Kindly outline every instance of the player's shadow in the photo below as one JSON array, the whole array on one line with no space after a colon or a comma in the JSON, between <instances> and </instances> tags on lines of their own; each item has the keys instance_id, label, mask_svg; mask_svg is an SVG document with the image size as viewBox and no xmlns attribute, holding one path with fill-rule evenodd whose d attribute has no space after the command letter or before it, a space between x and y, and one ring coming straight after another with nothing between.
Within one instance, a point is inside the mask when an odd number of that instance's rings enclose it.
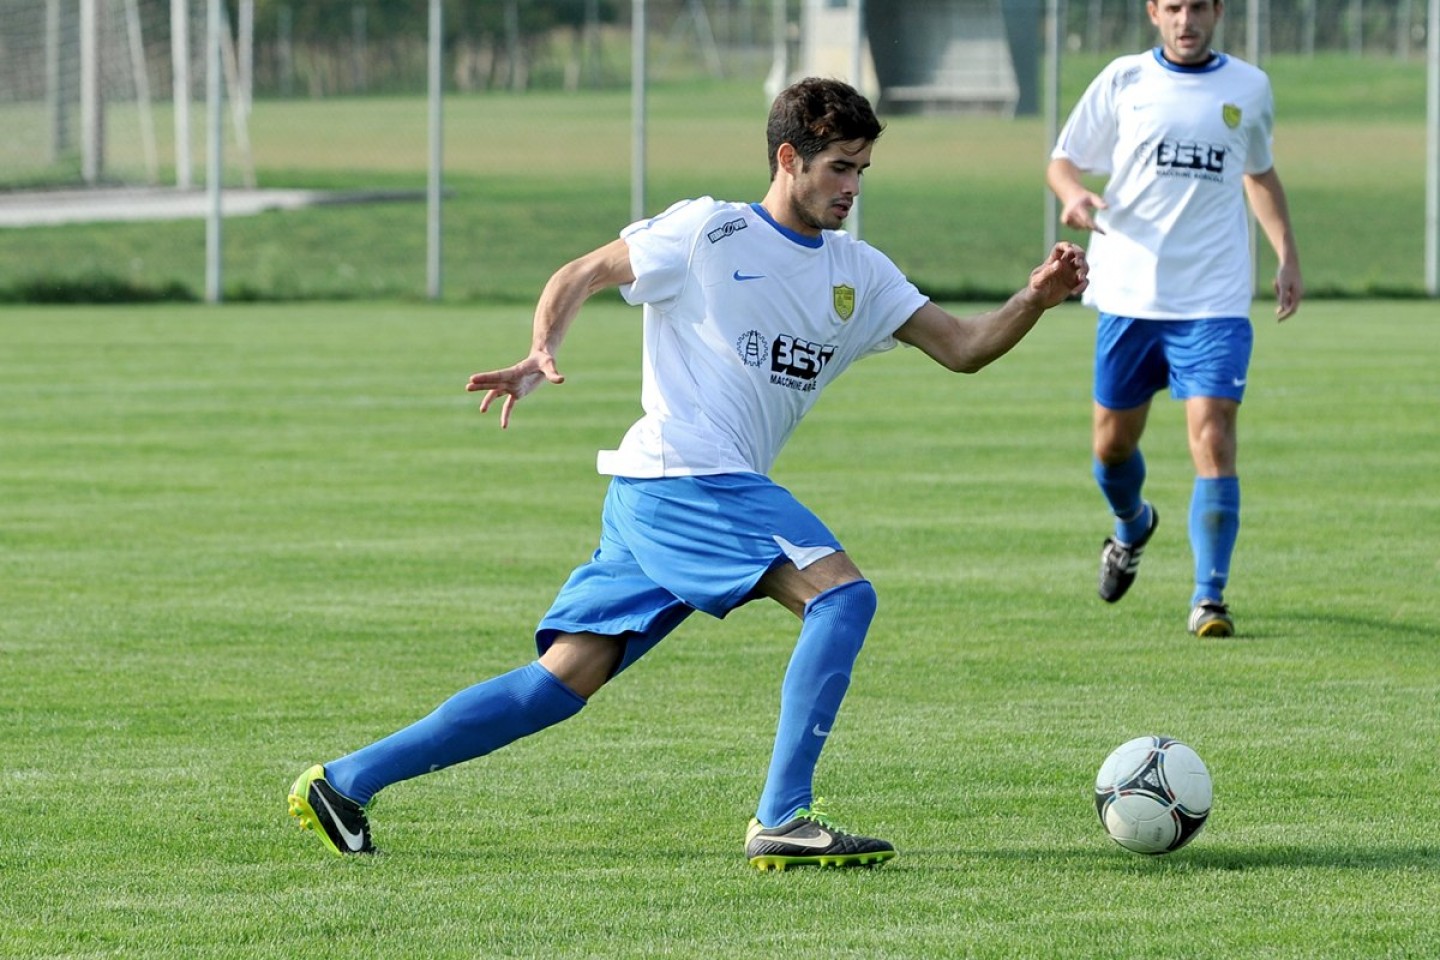
<instances>
[{"instance_id":1,"label":"player's shadow","mask_svg":"<svg viewBox=\"0 0 1440 960\"><path fill-rule=\"evenodd\" d=\"M1219 871L1261 870L1271 868L1315 868L1339 870L1379 871L1403 870L1440 872L1440 846L1372 846L1362 849L1321 845L1315 846L1269 846L1249 847L1217 845L1198 848L1187 853L1183 851L1176 855L1193 862L1193 869L1207 869Z\"/></svg>"},{"instance_id":2,"label":"player's shadow","mask_svg":"<svg viewBox=\"0 0 1440 960\"><path fill-rule=\"evenodd\" d=\"M1440 629L1434 621L1411 621L1395 618L1369 617L1346 613L1309 609L1267 610L1263 619L1257 618L1253 631L1250 622L1244 624L1244 640L1279 638L1314 637L1317 628L1333 628L1337 625L1352 629L1357 635L1378 636L1388 635L1408 639L1428 641L1440 640Z\"/></svg>"},{"instance_id":3,"label":"player's shadow","mask_svg":"<svg viewBox=\"0 0 1440 960\"><path fill-rule=\"evenodd\" d=\"M934 851L934 856L941 858L995 859L1010 862L1061 859L1099 869L1171 871L1234 871L1307 868L1366 871L1424 871L1440 873L1440 846L1418 845L1369 846L1363 849L1333 846L1265 845L1245 846L1205 843L1164 856L1148 856L1130 853L1111 846L1100 845L1093 849L1038 851L1034 849L1010 849L990 851Z\"/></svg>"}]
</instances>

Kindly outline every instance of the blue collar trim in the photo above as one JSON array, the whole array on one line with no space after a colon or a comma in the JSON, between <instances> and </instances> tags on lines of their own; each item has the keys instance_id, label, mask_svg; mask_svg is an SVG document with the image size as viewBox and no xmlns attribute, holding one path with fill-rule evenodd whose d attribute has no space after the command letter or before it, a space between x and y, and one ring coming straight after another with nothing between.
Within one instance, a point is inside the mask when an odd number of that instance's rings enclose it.
<instances>
[{"instance_id":1,"label":"blue collar trim","mask_svg":"<svg viewBox=\"0 0 1440 960\"><path fill-rule=\"evenodd\" d=\"M1202 64L1194 65L1177 64L1168 60L1164 55L1161 47L1157 47L1152 50L1153 57L1162 67L1173 72L1189 74L1199 74L1212 72L1221 68L1228 62L1228 55L1211 50L1210 58Z\"/></svg>"},{"instance_id":2,"label":"blue collar trim","mask_svg":"<svg viewBox=\"0 0 1440 960\"><path fill-rule=\"evenodd\" d=\"M753 202L749 205L753 211L786 238L802 246L817 249L823 247L824 239L823 233L813 237L801 234L778 223L759 202Z\"/></svg>"}]
</instances>

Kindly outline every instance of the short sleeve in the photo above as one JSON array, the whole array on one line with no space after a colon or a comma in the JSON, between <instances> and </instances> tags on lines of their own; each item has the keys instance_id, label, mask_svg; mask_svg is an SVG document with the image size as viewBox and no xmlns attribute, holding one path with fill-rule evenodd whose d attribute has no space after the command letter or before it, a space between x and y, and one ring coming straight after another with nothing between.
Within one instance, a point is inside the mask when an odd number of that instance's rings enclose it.
<instances>
[{"instance_id":1,"label":"short sleeve","mask_svg":"<svg viewBox=\"0 0 1440 960\"><path fill-rule=\"evenodd\" d=\"M636 279L633 283L622 285L620 291L625 300L632 305L668 301L680 295L688 278L691 251L698 231L719 205L709 196L697 199L679 201L657 216L630 224L619 235L628 243L631 267Z\"/></svg>"},{"instance_id":2,"label":"short sleeve","mask_svg":"<svg viewBox=\"0 0 1440 960\"><path fill-rule=\"evenodd\" d=\"M887 256L867 244L859 244L866 260L871 281L868 286L872 290L866 312L870 319L870 343L865 353L877 353L892 349L897 342L892 335L930 299L919 290Z\"/></svg>"},{"instance_id":3,"label":"short sleeve","mask_svg":"<svg viewBox=\"0 0 1440 960\"><path fill-rule=\"evenodd\" d=\"M1274 110L1273 92L1267 77L1264 83L1263 93L1259 103L1260 112L1256 122L1250 128L1250 141L1247 146L1245 173L1252 175L1262 174L1274 167L1273 146L1273 132Z\"/></svg>"},{"instance_id":4,"label":"short sleeve","mask_svg":"<svg viewBox=\"0 0 1440 960\"><path fill-rule=\"evenodd\" d=\"M1118 133L1114 107L1117 78L1113 63L1093 79L1069 116L1061 131L1051 155L1052 159L1067 159L1083 171L1096 174L1108 174L1112 172L1112 154L1117 141Z\"/></svg>"}]
</instances>

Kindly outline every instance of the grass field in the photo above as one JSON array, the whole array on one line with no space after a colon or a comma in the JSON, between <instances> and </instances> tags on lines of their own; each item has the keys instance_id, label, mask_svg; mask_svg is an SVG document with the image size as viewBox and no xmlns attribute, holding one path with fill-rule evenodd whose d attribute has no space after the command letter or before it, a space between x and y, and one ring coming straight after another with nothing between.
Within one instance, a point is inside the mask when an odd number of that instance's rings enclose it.
<instances>
[{"instance_id":1,"label":"grass field","mask_svg":"<svg viewBox=\"0 0 1440 960\"><path fill-rule=\"evenodd\" d=\"M881 592L880 612L817 783L842 820L893 839L903 855L878 871L756 873L740 857L741 835L764 776L779 680L796 628L787 614L752 604L722 623L696 617L573 721L479 761L386 791L373 814L381 857L336 859L285 816L284 790L296 773L408 722L458 688L530 658L532 624L568 571L593 549L603 481L593 473L593 450L613 444L637 413L638 314L607 302L591 306L560 359L570 381L526 400L506 434L460 390L469 372L516 359L528 343L528 309L502 306L335 304L3 309L0 329L0 956L9 958L474 957L1170 957L1203 958L1433 957L1440 938L1440 852L1435 743L1440 740L1440 428L1436 427L1433 305L1360 301L1309 304L1285 326L1262 320L1242 427L1246 517L1230 596L1243 636L1198 644L1183 633L1189 574L1183 519L1190 480L1176 404L1157 406L1148 447L1153 497L1166 517L1133 593L1115 608L1094 598L1094 559L1107 522L1087 470L1089 312L1062 307L1007 359L975 378L950 377L909 350L863 362L827 395L781 459L775 474L829 521ZM1088 795L1096 768L1113 745L1146 731L1178 735L1198 748L1216 778L1216 812L1197 842L1167 859L1130 856L1102 835Z\"/></svg>"},{"instance_id":2,"label":"grass field","mask_svg":"<svg viewBox=\"0 0 1440 960\"><path fill-rule=\"evenodd\" d=\"M627 90L600 93L454 96L446 105L445 292L449 300L530 302L558 264L613 237L630 218L630 98ZM1269 64L1277 97L1277 164L1288 188L1309 289L1318 295L1418 295L1424 284L1424 65L1329 55L1311 60L1279 57ZM1049 148L1042 119L890 117L865 186L862 234L889 254L918 284L937 297L1000 297L1022 282L1044 246L1044 164ZM225 290L227 299L421 298L426 284L425 209L419 202L323 208L229 220L225 229ZM263 186L424 189L427 112L419 96L259 102L250 120L256 166ZM0 301L201 294L204 275L204 225L193 221L0 230ZM758 81L657 86L649 99L647 209L657 212L677 198L707 194L745 201L763 196L767 176L763 124L767 105ZM1067 58L1063 99L1068 109L1103 60ZM1267 296L1273 263L1265 251L1260 288ZM162 108L154 121L162 136L172 125Z\"/></svg>"}]
</instances>

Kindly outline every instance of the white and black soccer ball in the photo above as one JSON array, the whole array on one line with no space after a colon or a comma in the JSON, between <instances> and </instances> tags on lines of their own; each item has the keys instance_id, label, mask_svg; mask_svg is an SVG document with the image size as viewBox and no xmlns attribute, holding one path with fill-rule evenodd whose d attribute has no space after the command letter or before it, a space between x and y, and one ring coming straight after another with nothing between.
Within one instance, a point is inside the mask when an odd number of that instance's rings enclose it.
<instances>
[{"instance_id":1,"label":"white and black soccer ball","mask_svg":"<svg viewBox=\"0 0 1440 960\"><path fill-rule=\"evenodd\" d=\"M1161 855L1177 850L1193 839L1205 825L1212 806L1213 792L1211 776L1202 760L1190 746L1165 736L1142 736L1120 745L1106 758L1096 777L1094 800L1099 819L1110 837L1123 848L1140 854Z\"/></svg>"}]
</instances>

